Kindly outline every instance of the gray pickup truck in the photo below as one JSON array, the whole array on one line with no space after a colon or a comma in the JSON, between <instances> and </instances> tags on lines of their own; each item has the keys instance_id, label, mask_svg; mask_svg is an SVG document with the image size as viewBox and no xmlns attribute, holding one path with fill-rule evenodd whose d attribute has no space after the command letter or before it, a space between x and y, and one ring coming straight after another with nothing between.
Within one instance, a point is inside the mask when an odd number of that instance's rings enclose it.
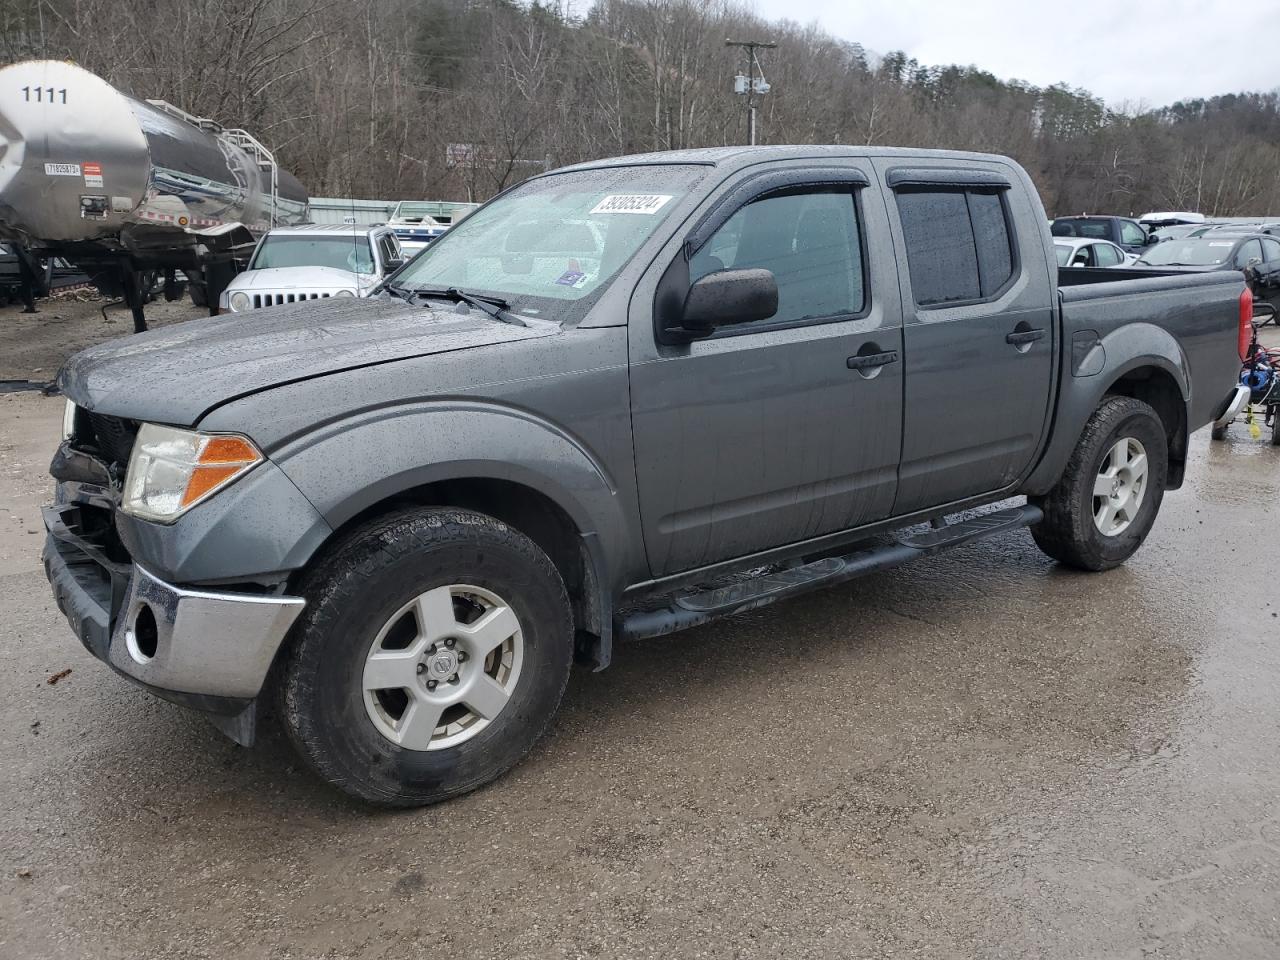
<instances>
[{"instance_id":1,"label":"gray pickup truck","mask_svg":"<svg viewBox=\"0 0 1280 960\"><path fill-rule=\"evenodd\" d=\"M764 147L685 151L591 162L533 178L497 196L396 273L372 299L310 302L183 324L89 348L68 362L58 380L68 402L43 560L59 606L90 653L158 695L206 712L236 741L251 743L262 704L271 702L301 755L328 782L371 803L407 806L455 797L514 766L549 725L574 661L604 668L616 640L663 635L1024 525L1051 558L1100 572L1127 560L1150 532L1165 491L1181 485L1191 431L1239 410L1239 337L1251 318L1250 296L1238 274L1165 275L1057 269L1045 214L1026 172L1004 157L933 151L829 147Z\"/></svg>"}]
</instances>

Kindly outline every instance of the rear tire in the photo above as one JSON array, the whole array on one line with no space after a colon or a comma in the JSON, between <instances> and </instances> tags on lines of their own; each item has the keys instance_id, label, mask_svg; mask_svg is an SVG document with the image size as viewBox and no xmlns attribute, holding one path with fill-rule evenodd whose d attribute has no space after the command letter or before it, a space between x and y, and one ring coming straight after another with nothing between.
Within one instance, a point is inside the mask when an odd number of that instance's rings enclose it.
<instances>
[{"instance_id":1,"label":"rear tire","mask_svg":"<svg viewBox=\"0 0 1280 960\"><path fill-rule=\"evenodd\" d=\"M1034 539L1044 553L1063 564L1087 571L1108 570L1126 561L1141 545L1155 522L1168 475L1167 442L1162 421L1148 404L1128 397L1106 397L1088 421L1060 479L1048 494L1030 501L1044 510L1044 519L1030 528ZM1138 483L1139 463L1144 476Z\"/></svg>"},{"instance_id":2,"label":"rear tire","mask_svg":"<svg viewBox=\"0 0 1280 960\"><path fill-rule=\"evenodd\" d=\"M1280 446L1280 407L1273 408L1271 442L1271 446Z\"/></svg>"},{"instance_id":3,"label":"rear tire","mask_svg":"<svg viewBox=\"0 0 1280 960\"><path fill-rule=\"evenodd\" d=\"M294 630L281 670L280 715L297 750L321 777L354 797L383 806L406 807L430 804L463 794L495 779L522 759L549 725L568 681L573 649L572 612L561 576L546 555L524 535L483 513L439 507L399 513L376 520L348 536L306 576L301 591L309 602Z\"/></svg>"}]
</instances>

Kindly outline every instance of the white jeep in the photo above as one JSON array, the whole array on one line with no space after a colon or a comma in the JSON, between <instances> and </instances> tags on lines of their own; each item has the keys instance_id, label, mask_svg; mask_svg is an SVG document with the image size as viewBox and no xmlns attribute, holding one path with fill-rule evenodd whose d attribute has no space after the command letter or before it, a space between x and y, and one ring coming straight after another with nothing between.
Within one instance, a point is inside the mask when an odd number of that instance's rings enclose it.
<instances>
[{"instance_id":1,"label":"white jeep","mask_svg":"<svg viewBox=\"0 0 1280 960\"><path fill-rule=\"evenodd\" d=\"M334 297L363 297L405 261L395 233L388 226L305 225L276 228L265 234L258 243L246 270L235 277L222 294L219 305L222 311L241 312L274 305Z\"/></svg>"}]
</instances>

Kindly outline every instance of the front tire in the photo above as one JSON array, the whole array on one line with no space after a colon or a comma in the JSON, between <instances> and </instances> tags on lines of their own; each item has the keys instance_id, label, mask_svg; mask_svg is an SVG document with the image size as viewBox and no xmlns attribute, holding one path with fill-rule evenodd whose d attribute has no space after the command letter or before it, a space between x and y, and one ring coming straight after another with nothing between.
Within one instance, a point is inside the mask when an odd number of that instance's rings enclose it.
<instances>
[{"instance_id":1,"label":"front tire","mask_svg":"<svg viewBox=\"0 0 1280 960\"><path fill-rule=\"evenodd\" d=\"M1162 421L1149 404L1127 397L1107 397L1089 420L1060 480L1047 495L1030 500L1044 510L1044 519L1030 528L1034 539L1043 552L1063 564L1087 571L1108 570L1124 562L1140 547L1155 522L1168 475L1167 441Z\"/></svg>"},{"instance_id":2,"label":"front tire","mask_svg":"<svg viewBox=\"0 0 1280 960\"><path fill-rule=\"evenodd\" d=\"M357 798L382 806L424 806L463 794L497 778L522 759L550 723L567 683L573 652L571 611L562 578L547 556L524 535L491 517L467 510L440 508L400 513L379 519L351 534L306 577L302 591L309 602L297 624L281 670L281 718L300 755L328 782Z\"/></svg>"},{"instance_id":3,"label":"front tire","mask_svg":"<svg viewBox=\"0 0 1280 960\"><path fill-rule=\"evenodd\" d=\"M1230 423L1219 426L1215 424L1211 428L1211 439L1214 441L1225 441L1227 437Z\"/></svg>"}]
</instances>

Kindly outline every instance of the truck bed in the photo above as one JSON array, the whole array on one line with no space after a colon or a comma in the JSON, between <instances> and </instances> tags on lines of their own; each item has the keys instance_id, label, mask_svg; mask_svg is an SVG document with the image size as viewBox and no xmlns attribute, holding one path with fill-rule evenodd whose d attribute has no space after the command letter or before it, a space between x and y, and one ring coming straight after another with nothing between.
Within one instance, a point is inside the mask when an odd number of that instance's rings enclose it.
<instances>
[{"instance_id":1,"label":"truck bed","mask_svg":"<svg viewBox=\"0 0 1280 960\"><path fill-rule=\"evenodd\" d=\"M1059 270L1064 351L1062 377L1088 378L1100 370L1113 338L1120 337L1143 344L1143 351L1155 356L1177 356L1187 384L1195 383L1197 390L1190 396L1189 429L1193 431L1211 421L1217 408L1233 386L1240 366L1237 353L1240 295L1246 289L1242 275L1233 271L1189 272L1125 268L1072 268Z\"/></svg>"},{"instance_id":2,"label":"truck bed","mask_svg":"<svg viewBox=\"0 0 1280 960\"><path fill-rule=\"evenodd\" d=\"M1060 267L1058 271L1058 287L1066 287L1110 283L1126 280L1136 280L1163 277L1199 275L1180 270L1145 267Z\"/></svg>"}]
</instances>

